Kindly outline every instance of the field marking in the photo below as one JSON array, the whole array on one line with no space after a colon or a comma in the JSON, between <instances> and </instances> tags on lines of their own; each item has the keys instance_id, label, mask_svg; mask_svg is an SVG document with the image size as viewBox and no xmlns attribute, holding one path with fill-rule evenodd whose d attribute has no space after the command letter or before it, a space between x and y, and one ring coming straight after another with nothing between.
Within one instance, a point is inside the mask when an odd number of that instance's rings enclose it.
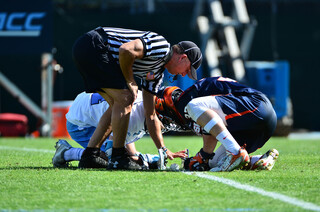
<instances>
[{"instance_id":1,"label":"field marking","mask_svg":"<svg viewBox=\"0 0 320 212\"><path fill-rule=\"evenodd\" d=\"M204 173L190 172L182 172L185 174L207 179L219 182L233 187L247 191L254 192L264 196L270 197L274 199L278 200L300 207L304 209L316 211L320 211L320 206L316 205L312 203L303 201L296 198L291 197L274 192L265 191L265 190L252 186L244 184L242 184L232 180L220 177L217 177L213 175L209 175ZM0 146L0 150L7 150L28 151L34 152L49 153L55 153L55 151L53 150L40 149L15 147L5 146Z\"/></svg>"},{"instance_id":2,"label":"field marking","mask_svg":"<svg viewBox=\"0 0 320 212\"><path fill-rule=\"evenodd\" d=\"M191 172L182 172L185 174L194 176L194 175L198 177L207 179L219 182L233 187L247 191L254 192L259 194L265 196L288 203L292 205L298 206L304 209L316 211L320 211L320 206L316 205L312 203L303 201L296 198L294 198L274 192L265 191L265 190L252 186L244 184L242 184L232 180L224 178L206 174L205 173Z\"/></svg>"},{"instance_id":3,"label":"field marking","mask_svg":"<svg viewBox=\"0 0 320 212\"><path fill-rule=\"evenodd\" d=\"M288 138L293 140L298 139L309 140L320 139L320 132L308 132L302 133L296 132L298 133L290 133L288 137Z\"/></svg>"},{"instance_id":4,"label":"field marking","mask_svg":"<svg viewBox=\"0 0 320 212\"><path fill-rule=\"evenodd\" d=\"M48 153L55 153L55 151L54 150L38 149L31 148L19 147L4 146L0 146L0 150L10 150L25 151L35 152Z\"/></svg>"},{"instance_id":5,"label":"field marking","mask_svg":"<svg viewBox=\"0 0 320 212\"><path fill-rule=\"evenodd\" d=\"M76 212L80 212L84 211L84 212L88 211L105 212L147 212L145 211L152 212L165 212L176 211L169 208L155 209L81 209L77 208L59 209L32 209L28 210L24 209L1 209L0 207L0 212L58 212L62 212L66 211L71 212L75 211ZM217 208L217 209L197 208L183 208L177 211L205 211L220 212L224 211L231 212L237 212L260 211L264 211L264 210L252 208L225 208L221 209Z\"/></svg>"}]
</instances>

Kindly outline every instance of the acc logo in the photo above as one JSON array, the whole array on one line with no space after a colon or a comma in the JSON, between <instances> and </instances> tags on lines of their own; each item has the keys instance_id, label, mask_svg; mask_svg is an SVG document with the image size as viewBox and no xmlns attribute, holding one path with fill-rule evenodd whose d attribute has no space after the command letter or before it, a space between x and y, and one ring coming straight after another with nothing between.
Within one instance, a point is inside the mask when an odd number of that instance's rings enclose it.
<instances>
[{"instance_id":1,"label":"acc logo","mask_svg":"<svg viewBox=\"0 0 320 212\"><path fill-rule=\"evenodd\" d=\"M0 36L12 37L21 36L36 37L40 36L41 31L43 26L39 24L35 23L39 23L39 19L41 19L47 14L44 12L34 12L30 13L22 12L11 12L13 13L0 12Z\"/></svg>"}]
</instances>

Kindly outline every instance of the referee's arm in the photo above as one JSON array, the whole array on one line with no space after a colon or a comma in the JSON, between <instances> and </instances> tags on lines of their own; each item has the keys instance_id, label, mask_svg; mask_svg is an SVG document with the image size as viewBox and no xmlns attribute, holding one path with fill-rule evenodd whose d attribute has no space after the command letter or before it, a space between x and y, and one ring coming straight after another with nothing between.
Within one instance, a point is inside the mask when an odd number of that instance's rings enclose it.
<instances>
[{"instance_id":1,"label":"referee's arm","mask_svg":"<svg viewBox=\"0 0 320 212\"><path fill-rule=\"evenodd\" d=\"M126 81L129 89L133 94L134 96L134 100L136 99L137 95L138 87L135 81L133 73L132 67L134 63L135 59L141 59L144 55L144 47L142 41L139 39L137 39L132 41L122 44L119 49L119 61L121 70Z\"/></svg>"}]
</instances>

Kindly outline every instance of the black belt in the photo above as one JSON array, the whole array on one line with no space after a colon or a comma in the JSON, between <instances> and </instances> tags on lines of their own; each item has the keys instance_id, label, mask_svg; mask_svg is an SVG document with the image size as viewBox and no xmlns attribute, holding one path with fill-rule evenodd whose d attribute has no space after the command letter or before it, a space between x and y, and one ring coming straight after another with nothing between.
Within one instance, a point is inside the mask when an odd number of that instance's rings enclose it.
<instances>
[{"instance_id":1,"label":"black belt","mask_svg":"<svg viewBox=\"0 0 320 212\"><path fill-rule=\"evenodd\" d=\"M108 35L107 35L102 27L99 27L94 30L102 37L104 43L106 43L108 40Z\"/></svg>"}]
</instances>

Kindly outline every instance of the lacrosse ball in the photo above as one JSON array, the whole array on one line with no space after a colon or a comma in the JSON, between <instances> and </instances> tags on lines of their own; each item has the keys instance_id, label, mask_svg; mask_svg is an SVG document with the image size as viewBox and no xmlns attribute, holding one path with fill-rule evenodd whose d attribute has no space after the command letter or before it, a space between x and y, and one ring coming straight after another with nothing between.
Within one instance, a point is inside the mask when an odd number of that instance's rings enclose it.
<instances>
[{"instance_id":1,"label":"lacrosse ball","mask_svg":"<svg viewBox=\"0 0 320 212\"><path fill-rule=\"evenodd\" d=\"M179 171L179 167L180 168L178 164L175 163L171 164L170 169L170 170L175 171Z\"/></svg>"}]
</instances>

